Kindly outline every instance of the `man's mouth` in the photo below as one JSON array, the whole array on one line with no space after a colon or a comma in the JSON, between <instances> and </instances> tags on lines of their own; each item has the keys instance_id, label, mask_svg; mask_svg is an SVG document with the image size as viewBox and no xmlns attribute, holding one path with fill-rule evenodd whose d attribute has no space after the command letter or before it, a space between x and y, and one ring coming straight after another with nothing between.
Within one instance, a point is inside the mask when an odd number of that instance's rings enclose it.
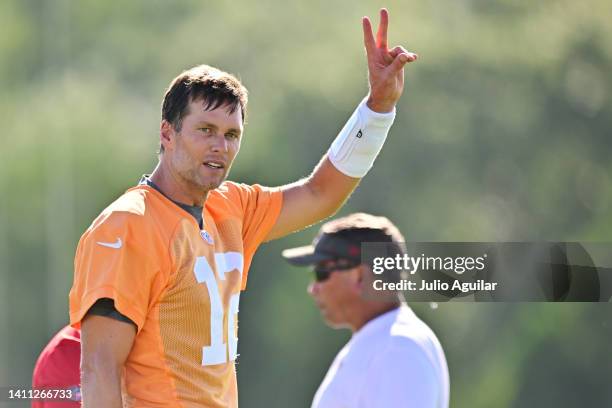
<instances>
[{"instance_id":1,"label":"man's mouth","mask_svg":"<svg viewBox=\"0 0 612 408\"><path fill-rule=\"evenodd\" d=\"M202 164L212 169L219 170L224 169L225 167L224 163L217 161L207 161Z\"/></svg>"}]
</instances>

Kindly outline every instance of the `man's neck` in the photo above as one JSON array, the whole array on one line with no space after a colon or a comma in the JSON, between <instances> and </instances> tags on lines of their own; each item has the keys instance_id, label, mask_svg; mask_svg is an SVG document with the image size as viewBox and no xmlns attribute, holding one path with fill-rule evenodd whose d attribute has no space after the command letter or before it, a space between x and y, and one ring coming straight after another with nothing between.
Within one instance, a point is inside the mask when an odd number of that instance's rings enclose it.
<instances>
[{"instance_id":1,"label":"man's neck","mask_svg":"<svg viewBox=\"0 0 612 408\"><path fill-rule=\"evenodd\" d=\"M393 302L389 303L384 303L374 306L367 304L361 309L360 313L355 314L356 319L351 325L351 330L354 335L357 332L370 321L384 314L401 306L401 302Z\"/></svg>"},{"instance_id":2,"label":"man's neck","mask_svg":"<svg viewBox=\"0 0 612 408\"><path fill-rule=\"evenodd\" d=\"M182 185L180 180L177 175L172 173L164 164L161 159L150 176L150 180L157 185L163 194L167 197L176 202L191 206L196 206L203 207L207 197L208 191L205 191L200 194L194 194L190 192Z\"/></svg>"}]
</instances>

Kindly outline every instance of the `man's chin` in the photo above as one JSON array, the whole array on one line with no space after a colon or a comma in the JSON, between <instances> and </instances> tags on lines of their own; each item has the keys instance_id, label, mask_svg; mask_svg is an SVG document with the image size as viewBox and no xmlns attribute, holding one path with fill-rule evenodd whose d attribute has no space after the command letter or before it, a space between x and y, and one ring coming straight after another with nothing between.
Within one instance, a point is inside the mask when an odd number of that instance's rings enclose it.
<instances>
[{"instance_id":1,"label":"man's chin","mask_svg":"<svg viewBox=\"0 0 612 408\"><path fill-rule=\"evenodd\" d=\"M337 329L343 328L343 323L341 322L336 321L329 313L327 313L326 309L320 309L321 316L326 325L330 327L330 328Z\"/></svg>"},{"instance_id":2,"label":"man's chin","mask_svg":"<svg viewBox=\"0 0 612 408\"><path fill-rule=\"evenodd\" d=\"M205 187L207 191L211 191L216 189L219 188L222 183L222 182L223 181L219 182L210 183Z\"/></svg>"},{"instance_id":3,"label":"man's chin","mask_svg":"<svg viewBox=\"0 0 612 408\"><path fill-rule=\"evenodd\" d=\"M210 179L206 180L202 183L201 184L202 188L206 190L207 191L211 191L217 189L226 179L226 175L224 175L224 176L217 179L213 179L213 180Z\"/></svg>"},{"instance_id":4,"label":"man's chin","mask_svg":"<svg viewBox=\"0 0 612 408\"><path fill-rule=\"evenodd\" d=\"M347 323L334 321L328 319L324 319L325 322L327 326L333 329L343 329L350 328L350 327Z\"/></svg>"}]
</instances>

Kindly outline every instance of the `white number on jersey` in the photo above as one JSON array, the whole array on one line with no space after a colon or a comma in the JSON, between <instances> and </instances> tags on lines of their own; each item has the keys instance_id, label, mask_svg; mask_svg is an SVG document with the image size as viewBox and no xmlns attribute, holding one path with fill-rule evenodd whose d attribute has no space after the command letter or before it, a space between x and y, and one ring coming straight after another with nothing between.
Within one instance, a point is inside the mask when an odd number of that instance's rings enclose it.
<instances>
[{"instance_id":1,"label":"white number on jersey","mask_svg":"<svg viewBox=\"0 0 612 408\"><path fill-rule=\"evenodd\" d=\"M216 278L213 270L205 257L197 257L194 269L196 280L200 283L205 283L209 294L211 315L210 317L211 345L203 347L202 365L213 365L227 363L227 354L229 354L229 361L234 361L237 356L236 316L238 312L239 300L240 292L231 296L228 311L228 315L227 336L229 345L223 342L223 328L224 312ZM243 271L243 257L241 253L237 252L215 253L215 262L220 280L225 280L225 274L232 271L238 270L241 276Z\"/></svg>"}]
</instances>

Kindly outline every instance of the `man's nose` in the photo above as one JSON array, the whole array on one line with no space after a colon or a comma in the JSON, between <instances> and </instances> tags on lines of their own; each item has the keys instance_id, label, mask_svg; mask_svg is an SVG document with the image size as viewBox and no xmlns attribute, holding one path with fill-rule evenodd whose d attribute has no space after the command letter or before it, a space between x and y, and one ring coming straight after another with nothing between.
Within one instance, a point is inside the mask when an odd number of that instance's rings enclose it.
<instances>
[{"instance_id":1,"label":"man's nose","mask_svg":"<svg viewBox=\"0 0 612 408\"><path fill-rule=\"evenodd\" d=\"M320 286L319 282L314 281L309 284L307 288L307 292L310 296L315 297L318 295L319 290Z\"/></svg>"},{"instance_id":2,"label":"man's nose","mask_svg":"<svg viewBox=\"0 0 612 408\"><path fill-rule=\"evenodd\" d=\"M228 145L228 141L224 135L219 133L218 133L214 135L211 150L214 152L221 152L225 153L228 152L229 147Z\"/></svg>"}]
</instances>

